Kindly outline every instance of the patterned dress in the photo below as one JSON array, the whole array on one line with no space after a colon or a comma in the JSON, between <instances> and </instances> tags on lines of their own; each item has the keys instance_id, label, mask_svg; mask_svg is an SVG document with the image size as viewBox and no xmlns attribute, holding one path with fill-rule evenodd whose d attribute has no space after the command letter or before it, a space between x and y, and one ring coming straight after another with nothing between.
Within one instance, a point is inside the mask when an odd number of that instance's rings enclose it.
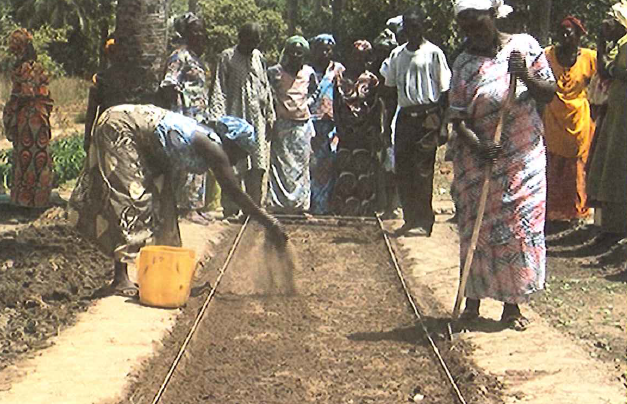
<instances>
[{"instance_id":1,"label":"patterned dress","mask_svg":"<svg viewBox=\"0 0 627 404\"><path fill-rule=\"evenodd\" d=\"M269 176L270 180L268 192L268 208L274 212L289 213L299 213L310 210L310 172L309 168L311 152L311 139L315 133L310 117L307 101L312 78L314 72L312 68L306 65L294 76L284 70L280 64L269 68L268 75L273 88L276 103L277 117L271 149L271 164Z\"/></svg>"},{"instance_id":2,"label":"patterned dress","mask_svg":"<svg viewBox=\"0 0 627 404\"><path fill-rule=\"evenodd\" d=\"M334 187L331 208L334 213L345 216L351 216L372 215L376 208L376 198L377 178L379 163L379 155L383 148L383 137L385 108L383 102L377 95L378 91L379 81L373 73L365 71L354 81L342 74L338 76L335 87L334 102L335 117L339 141L336 168L337 181Z\"/></svg>"},{"instance_id":3,"label":"patterned dress","mask_svg":"<svg viewBox=\"0 0 627 404\"><path fill-rule=\"evenodd\" d=\"M167 107L173 111L195 119L201 123L206 118L206 112L209 101L209 95L206 83L205 68L199 57L184 46L173 51L167 61L165 75L160 85L162 87L174 86L178 96L173 104ZM178 205L182 210L199 209L204 206L205 192L205 174L189 174L186 178L174 179L178 183L177 190Z\"/></svg>"},{"instance_id":4,"label":"patterned dress","mask_svg":"<svg viewBox=\"0 0 627 404\"><path fill-rule=\"evenodd\" d=\"M267 171L269 158L269 146L265 128L276 120L272 98L272 93L261 52L255 49L250 57L239 53L235 47L223 51L220 56L215 75L215 80L211 97L209 115L214 119L226 115L238 117L244 119L254 127L257 134L257 148L245 167L238 166L239 172L251 169L256 169Z\"/></svg>"},{"instance_id":5,"label":"patterned dress","mask_svg":"<svg viewBox=\"0 0 627 404\"><path fill-rule=\"evenodd\" d=\"M330 212L329 202L335 181L334 162L336 154L332 151L334 138L333 132L335 125L333 114L333 93L335 80L345 69L342 63L331 61L325 71L315 73L316 89L309 99L309 106L315 131L315 135L312 140L312 153L310 165L311 185L311 214L326 214Z\"/></svg>"},{"instance_id":6,"label":"patterned dress","mask_svg":"<svg viewBox=\"0 0 627 404\"><path fill-rule=\"evenodd\" d=\"M519 81L515 101L507 115L502 134L503 153L493 166L487 205L465 293L467 297L475 299L491 298L508 303L517 304L528 300L529 295L544 288L546 256L544 232L546 204L546 157L543 139L543 126L534 101L523 83ZM543 50L530 35L513 35L494 58L476 56L463 52L454 63L452 88L450 97L451 113L454 118L463 118L481 139L493 139L503 103L507 96L509 83L508 59L511 52L518 49L525 57L532 73L553 81L553 76ZM454 191L459 211L460 255L462 267L469 247L484 178L484 166L464 142L459 142L454 161Z\"/></svg>"},{"instance_id":7,"label":"patterned dress","mask_svg":"<svg viewBox=\"0 0 627 404\"><path fill-rule=\"evenodd\" d=\"M108 108L98 120L85 165L70 199L70 219L80 232L95 241L104 252L113 256L118 262L132 262L140 248L147 244L181 246L175 197L171 179L179 172L204 173L208 168L206 163L190 146L193 133L200 131L205 132L213 141L220 142L220 138L214 133L198 124L194 119L150 105L121 105Z\"/></svg>"},{"instance_id":8,"label":"patterned dress","mask_svg":"<svg viewBox=\"0 0 627 404\"><path fill-rule=\"evenodd\" d=\"M53 101L50 96L48 88L49 80L41 64L35 61L25 61L14 69L11 76L13 86L10 97L4 109L3 121L7 137L13 144L11 192L11 201L15 204L26 207L44 207L48 205L50 196L54 181L53 162L48 149L51 138L50 114L53 108Z\"/></svg>"}]
</instances>

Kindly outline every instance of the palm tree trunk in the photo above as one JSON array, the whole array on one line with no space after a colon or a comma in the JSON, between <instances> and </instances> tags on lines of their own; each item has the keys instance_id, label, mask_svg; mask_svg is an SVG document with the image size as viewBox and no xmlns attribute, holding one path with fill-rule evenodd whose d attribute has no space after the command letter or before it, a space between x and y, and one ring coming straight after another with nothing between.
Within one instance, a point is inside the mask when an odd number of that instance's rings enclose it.
<instances>
[{"instance_id":1,"label":"palm tree trunk","mask_svg":"<svg viewBox=\"0 0 627 404\"><path fill-rule=\"evenodd\" d=\"M156 92L162 76L166 49L166 23L168 0L119 0L116 15L116 57L113 67L113 81L111 85L111 94L107 94L107 104L114 105L125 103L154 103L156 99Z\"/></svg>"},{"instance_id":2,"label":"palm tree trunk","mask_svg":"<svg viewBox=\"0 0 627 404\"><path fill-rule=\"evenodd\" d=\"M288 35L295 35L296 29L298 18L298 10L299 4L298 0L288 0L288 8L287 12L288 16Z\"/></svg>"},{"instance_id":3,"label":"palm tree trunk","mask_svg":"<svg viewBox=\"0 0 627 404\"><path fill-rule=\"evenodd\" d=\"M535 0L530 8L531 20L531 33L538 41L543 46L548 45L549 39L549 34L551 18L552 0Z\"/></svg>"}]
</instances>

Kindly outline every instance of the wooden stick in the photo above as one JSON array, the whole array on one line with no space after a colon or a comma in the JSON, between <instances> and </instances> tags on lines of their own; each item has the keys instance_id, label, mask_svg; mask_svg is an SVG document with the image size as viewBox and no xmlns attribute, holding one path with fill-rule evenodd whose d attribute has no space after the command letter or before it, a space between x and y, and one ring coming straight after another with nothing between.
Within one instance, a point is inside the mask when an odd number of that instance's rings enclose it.
<instances>
[{"instance_id":1,"label":"wooden stick","mask_svg":"<svg viewBox=\"0 0 627 404\"><path fill-rule=\"evenodd\" d=\"M493 165L491 162L486 165L482 190L480 197L476 220L474 226L470 245L467 252L461 276L455 304L453 311L452 318L454 320L458 319L465 289L469 275L472 262L476 248L486 206L490 185L490 180ZM517 80L514 74L510 74L510 83L507 97L501 111L495 133L494 142L498 144L500 141L503 127L509 108L515 97Z\"/></svg>"}]
</instances>

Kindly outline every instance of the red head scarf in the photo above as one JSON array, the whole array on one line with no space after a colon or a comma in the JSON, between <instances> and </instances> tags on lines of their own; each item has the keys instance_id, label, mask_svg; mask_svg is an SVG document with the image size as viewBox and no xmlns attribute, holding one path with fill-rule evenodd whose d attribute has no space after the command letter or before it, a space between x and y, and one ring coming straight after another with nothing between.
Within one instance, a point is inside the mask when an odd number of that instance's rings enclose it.
<instances>
[{"instance_id":1,"label":"red head scarf","mask_svg":"<svg viewBox=\"0 0 627 404\"><path fill-rule=\"evenodd\" d=\"M587 31L583 23L577 18L571 15L564 18L560 25L563 27L569 27L578 30L581 35L586 35Z\"/></svg>"}]
</instances>

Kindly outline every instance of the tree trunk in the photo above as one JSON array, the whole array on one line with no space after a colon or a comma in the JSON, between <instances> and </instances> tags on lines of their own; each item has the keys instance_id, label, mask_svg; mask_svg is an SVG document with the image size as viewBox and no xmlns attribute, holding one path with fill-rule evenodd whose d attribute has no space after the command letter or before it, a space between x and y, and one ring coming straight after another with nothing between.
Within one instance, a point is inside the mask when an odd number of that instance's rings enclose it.
<instances>
[{"instance_id":1,"label":"tree trunk","mask_svg":"<svg viewBox=\"0 0 627 404\"><path fill-rule=\"evenodd\" d=\"M116 56L113 66L113 79L111 83L111 94L107 94L107 104L114 105L125 103L143 104L156 102L156 92L163 74L166 54L166 21L168 0L119 0L116 15Z\"/></svg>"},{"instance_id":2,"label":"tree trunk","mask_svg":"<svg viewBox=\"0 0 627 404\"><path fill-rule=\"evenodd\" d=\"M197 13L198 7L198 0L188 0L188 11L192 13Z\"/></svg>"},{"instance_id":3,"label":"tree trunk","mask_svg":"<svg viewBox=\"0 0 627 404\"><path fill-rule=\"evenodd\" d=\"M531 30L531 34L535 37L542 46L548 45L549 39L549 33L551 18L552 0L535 0L530 7L531 22L530 26Z\"/></svg>"},{"instance_id":4,"label":"tree trunk","mask_svg":"<svg viewBox=\"0 0 627 404\"><path fill-rule=\"evenodd\" d=\"M344 0L332 0L332 33L339 44L341 36L339 31L340 29L343 6Z\"/></svg>"},{"instance_id":5,"label":"tree trunk","mask_svg":"<svg viewBox=\"0 0 627 404\"><path fill-rule=\"evenodd\" d=\"M298 10L299 4L298 0L288 0L288 7L287 12L288 16L288 33L290 36L295 34L298 20L298 14L299 16Z\"/></svg>"}]
</instances>

